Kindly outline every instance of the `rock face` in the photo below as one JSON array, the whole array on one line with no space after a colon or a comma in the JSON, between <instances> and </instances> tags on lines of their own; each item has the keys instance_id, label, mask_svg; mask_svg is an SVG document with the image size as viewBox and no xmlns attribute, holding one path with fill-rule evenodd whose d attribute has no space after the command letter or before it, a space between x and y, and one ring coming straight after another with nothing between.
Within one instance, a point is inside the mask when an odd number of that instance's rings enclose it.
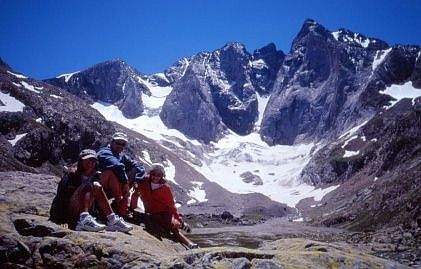
<instances>
[{"instance_id":1,"label":"rock face","mask_svg":"<svg viewBox=\"0 0 421 269\"><path fill-rule=\"evenodd\" d=\"M205 83L196 77L195 72L201 72L195 69L203 70L203 68L193 66L188 69L185 75L178 82L174 84L174 89L167 98L161 111L160 116L165 125L170 128L174 128L193 138L197 138L208 142L221 137L226 128L216 108L213 104L211 99L209 86Z\"/></svg>"},{"instance_id":2,"label":"rock face","mask_svg":"<svg viewBox=\"0 0 421 269\"><path fill-rule=\"evenodd\" d=\"M230 43L219 49L212 52L203 52L180 60L161 74L143 75L122 61L116 60L98 64L86 70L52 79L46 81L89 101L101 101L116 104L127 118L135 118L143 113L142 93L150 95L150 83L162 86L169 86L174 88L163 105L160 116L165 125L170 128L175 128L191 138L200 140L206 143L218 140L229 130L241 135L247 135L256 129L255 124L258 118L258 96L270 96L260 127L260 136L270 145L317 141L334 139L341 132L374 116L391 98L378 93L387 86L412 80L415 87L420 87L420 47L398 45L391 47L383 41L344 29L332 32L313 20L306 20L293 42L290 52L286 55L272 43L250 54L241 43Z\"/></svg>"},{"instance_id":3,"label":"rock face","mask_svg":"<svg viewBox=\"0 0 421 269\"><path fill-rule=\"evenodd\" d=\"M252 67L253 71L252 76L252 81L255 86L256 91L261 95L269 95L272 91L273 85L276 80L277 74L282 65L285 55L282 51L276 50L276 46L272 43L271 43L266 46L253 52L253 56Z\"/></svg>"},{"instance_id":4,"label":"rock face","mask_svg":"<svg viewBox=\"0 0 421 269\"><path fill-rule=\"evenodd\" d=\"M292 144L298 142L333 138L343 131L373 116L384 105L388 103L388 98L378 93L387 85L404 82L412 77L418 77L415 67L416 58L420 50L419 46L396 46L391 48L383 41L342 29L337 32L330 32L321 25L311 20L307 20L294 41L290 52L286 57L279 72L268 104L262 121L261 136L268 144Z\"/></svg>"},{"instance_id":5,"label":"rock face","mask_svg":"<svg viewBox=\"0 0 421 269\"><path fill-rule=\"evenodd\" d=\"M302 173L302 180L320 187L341 184L336 191L328 196L316 207L309 211L309 215L318 222L330 225L341 225L358 230L371 229L378 229L384 227L402 227L412 232L421 228L421 211L420 202L421 196L418 190L421 183L421 153L420 149L421 141L421 97L413 101L409 99L403 99L389 109L385 109L374 117L354 133L347 134L338 141L330 144L318 151Z\"/></svg>"},{"instance_id":6,"label":"rock face","mask_svg":"<svg viewBox=\"0 0 421 269\"><path fill-rule=\"evenodd\" d=\"M144 76L123 61L119 60L113 60L98 64L92 67L77 73L63 75L59 77L45 80L48 83L67 90L71 93L83 99L91 101L99 101L116 104L127 118L134 118L139 116L143 113L142 92L148 94L149 90L140 77Z\"/></svg>"},{"instance_id":7,"label":"rock face","mask_svg":"<svg viewBox=\"0 0 421 269\"><path fill-rule=\"evenodd\" d=\"M204 52L179 62L176 66L168 70L165 74L174 80L173 90L164 103L160 116L162 120L168 127L177 129L189 136L207 142L214 141L221 137L228 128L241 135L249 134L253 129L258 116L256 91L265 94L269 93L273 77L276 73L283 58L283 53L279 51L271 44L257 51L252 56L248 53L243 45L239 43L231 43L211 53Z\"/></svg>"},{"instance_id":8,"label":"rock face","mask_svg":"<svg viewBox=\"0 0 421 269\"><path fill-rule=\"evenodd\" d=\"M21 104L10 107L22 107L18 109L9 111L6 109L0 112L0 119L2 123L0 129L0 147L1 155L6 157L1 158L1 171L13 170L34 171L57 174L61 174L61 166L77 159L80 150L86 148L95 148L107 143L107 139L115 130L111 123L107 122L99 113L82 100L61 89L39 81L28 78L8 68L0 68L0 86L3 95L9 96L11 104Z\"/></svg>"},{"instance_id":9,"label":"rock face","mask_svg":"<svg viewBox=\"0 0 421 269\"><path fill-rule=\"evenodd\" d=\"M262 139L271 145L334 139L341 132L374 116L391 99L379 92L387 86L412 80L415 86L419 84L420 46L390 46L377 38L369 38L345 29L332 32L312 20L307 20L295 39L290 52L286 56L272 44L255 51L251 56L240 43L231 43L211 53L202 53L181 60L164 73L174 85L174 89L167 99L160 115L162 120L168 127L177 129L191 137L207 142L217 140L229 129L241 135L249 134L253 129L257 116L257 95L270 95L270 99L265 111L260 131Z\"/></svg>"}]
</instances>

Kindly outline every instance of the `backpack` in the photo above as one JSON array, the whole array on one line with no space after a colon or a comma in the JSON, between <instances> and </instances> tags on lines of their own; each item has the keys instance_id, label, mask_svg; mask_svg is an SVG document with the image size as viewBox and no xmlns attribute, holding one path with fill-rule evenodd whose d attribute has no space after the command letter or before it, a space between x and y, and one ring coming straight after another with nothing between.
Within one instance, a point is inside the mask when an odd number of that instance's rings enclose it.
<instances>
[{"instance_id":1,"label":"backpack","mask_svg":"<svg viewBox=\"0 0 421 269\"><path fill-rule=\"evenodd\" d=\"M50 210L50 215L49 220L57 224L63 224L67 223L67 218L65 212L67 212L68 206L68 200L66 203L65 195L66 189L68 178L67 176L64 176L60 181L57 188L57 192L52 202Z\"/></svg>"},{"instance_id":2,"label":"backpack","mask_svg":"<svg viewBox=\"0 0 421 269\"><path fill-rule=\"evenodd\" d=\"M68 215L68 211L70 199L73 194L80 184L77 180L72 180L73 177L76 176L74 172L67 172L62 178L59 183L57 188L57 192L52 202L50 209L50 215L49 220L57 224L64 224L69 222Z\"/></svg>"}]
</instances>

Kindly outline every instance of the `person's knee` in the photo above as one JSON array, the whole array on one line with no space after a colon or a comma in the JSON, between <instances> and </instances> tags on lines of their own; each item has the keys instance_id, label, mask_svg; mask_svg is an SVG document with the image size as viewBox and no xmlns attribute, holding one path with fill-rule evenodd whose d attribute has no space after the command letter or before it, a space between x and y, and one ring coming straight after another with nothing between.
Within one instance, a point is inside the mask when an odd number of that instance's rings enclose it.
<instances>
[{"instance_id":1,"label":"person's knee","mask_svg":"<svg viewBox=\"0 0 421 269\"><path fill-rule=\"evenodd\" d=\"M135 167L131 169L127 175L129 179L129 181L133 181L134 182L136 174L136 169Z\"/></svg>"},{"instance_id":2,"label":"person's knee","mask_svg":"<svg viewBox=\"0 0 421 269\"><path fill-rule=\"evenodd\" d=\"M109 180L118 179L114 172L111 170L104 170L101 174L100 179L103 180Z\"/></svg>"},{"instance_id":3,"label":"person's knee","mask_svg":"<svg viewBox=\"0 0 421 269\"><path fill-rule=\"evenodd\" d=\"M92 193L94 189L92 184L85 184L82 186L81 193L83 195L84 195L88 193Z\"/></svg>"},{"instance_id":4,"label":"person's knee","mask_svg":"<svg viewBox=\"0 0 421 269\"><path fill-rule=\"evenodd\" d=\"M95 181L93 183L93 188L97 190L100 189L98 190L102 190L103 189L101 184L99 182Z\"/></svg>"},{"instance_id":5,"label":"person's knee","mask_svg":"<svg viewBox=\"0 0 421 269\"><path fill-rule=\"evenodd\" d=\"M102 183L100 183L96 181L94 181L92 185L93 191L96 192L104 192L104 190L101 184Z\"/></svg>"}]
</instances>

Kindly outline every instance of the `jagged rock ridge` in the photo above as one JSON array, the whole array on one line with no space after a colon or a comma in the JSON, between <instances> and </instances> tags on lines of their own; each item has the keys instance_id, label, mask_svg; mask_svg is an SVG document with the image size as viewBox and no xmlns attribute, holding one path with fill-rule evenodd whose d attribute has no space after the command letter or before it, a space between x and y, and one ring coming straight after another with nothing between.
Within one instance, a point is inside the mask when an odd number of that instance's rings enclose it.
<instances>
[{"instance_id":1,"label":"jagged rock ridge","mask_svg":"<svg viewBox=\"0 0 421 269\"><path fill-rule=\"evenodd\" d=\"M391 99L387 96L383 95L378 91L384 90L386 85L397 84L418 76L415 64L420 47L416 46L396 46L391 48L384 42L380 40L363 36L344 29L332 33L319 24L311 20L307 20L294 41L290 52L286 57L280 70L262 121L261 136L268 144L292 144L298 142L304 142L317 141L321 139L332 139L345 130L356 125L373 116ZM376 62L380 56L384 57L381 62Z\"/></svg>"},{"instance_id":2,"label":"jagged rock ridge","mask_svg":"<svg viewBox=\"0 0 421 269\"><path fill-rule=\"evenodd\" d=\"M179 79L173 85L174 89L166 99L160 115L163 122L170 128L175 128L192 137L207 142L219 139L228 128L239 134L244 135L251 132L258 117L256 92L263 94L268 94L274 77L284 56L281 51L277 51L274 45L270 44L260 50L255 51L254 55L249 54L241 43L230 43L222 48L211 53L203 52L177 64L183 69L182 76L178 75ZM171 74L180 74L181 72L175 72L173 67Z\"/></svg>"},{"instance_id":3,"label":"jagged rock ridge","mask_svg":"<svg viewBox=\"0 0 421 269\"><path fill-rule=\"evenodd\" d=\"M161 74L143 75L120 60L106 62L77 73L45 81L66 89L83 98L92 101L102 101L116 104L128 118L133 118L142 114L144 110L141 97L142 93L151 94L144 81L150 81L159 86L171 86L173 89L162 108L159 116L167 127L177 129L192 138L206 142L215 141L222 137L229 129L241 135L246 135L256 130L255 125L258 115L257 94L270 97L261 125L260 132L262 139L271 145L334 139L342 131L373 117L391 98L380 93L386 86L411 80L416 88L420 86L420 47L398 45L390 47L386 42L344 29L332 32L311 19L305 21L293 42L290 52L286 55L272 43L250 54L241 43L230 43L219 49L212 52L203 52L180 60Z\"/></svg>"},{"instance_id":4,"label":"jagged rock ridge","mask_svg":"<svg viewBox=\"0 0 421 269\"><path fill-rule=\"evenodd\" d=\"M92 67L82 71L70 74L66 74L55 78L44 80L48 83L60 87L81 98L90 101L99 101L116 104L127 118L134 118L141 115L143 111L142 93L150 94L149 90L145 84L140 79L143 75L123 61L119 60L112 60L95 65Z\"/></svg>"}]
</instances>

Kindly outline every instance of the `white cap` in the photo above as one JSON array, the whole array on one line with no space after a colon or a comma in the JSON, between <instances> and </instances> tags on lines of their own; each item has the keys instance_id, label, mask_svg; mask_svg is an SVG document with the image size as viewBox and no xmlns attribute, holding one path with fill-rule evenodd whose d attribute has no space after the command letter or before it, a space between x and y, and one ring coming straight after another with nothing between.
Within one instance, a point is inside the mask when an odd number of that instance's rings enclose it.
<instances>
[{"instance_id":1,"label":"white cap","mask_svg":"<svg viewBox=\"0 0 421 269\"><path fill-rule=\"evenodd\" d=\"M112 139L113 140L121 140L126 142L127 143L128 141L127 134L126 134L122 132L117 132L113 134Z\"/></svg>"},{"instance_id":2,"label":"white cap","mask_svg":"<svg viewBox=\"0 0 421 269\"><path fill-rule=\"evenodd\" d=\"M149 171L150 172L154 170L158 170L162 172L164 178L165 176L165 169L163 165L159 163L154 163L152 164L151 165Z\"/></svg>"},{"instance_id":3,"label":"white cap","mask_svg":"<svg viewBox=\"0 0 421 269\"><path fill-rule=\"evenodd\" d=\"M94 150L90 149L85 149L81 151L79 155L79 159L84 159L82 160L93 158L97 159L96 152Z\"/></svg>"}]
</instances>

